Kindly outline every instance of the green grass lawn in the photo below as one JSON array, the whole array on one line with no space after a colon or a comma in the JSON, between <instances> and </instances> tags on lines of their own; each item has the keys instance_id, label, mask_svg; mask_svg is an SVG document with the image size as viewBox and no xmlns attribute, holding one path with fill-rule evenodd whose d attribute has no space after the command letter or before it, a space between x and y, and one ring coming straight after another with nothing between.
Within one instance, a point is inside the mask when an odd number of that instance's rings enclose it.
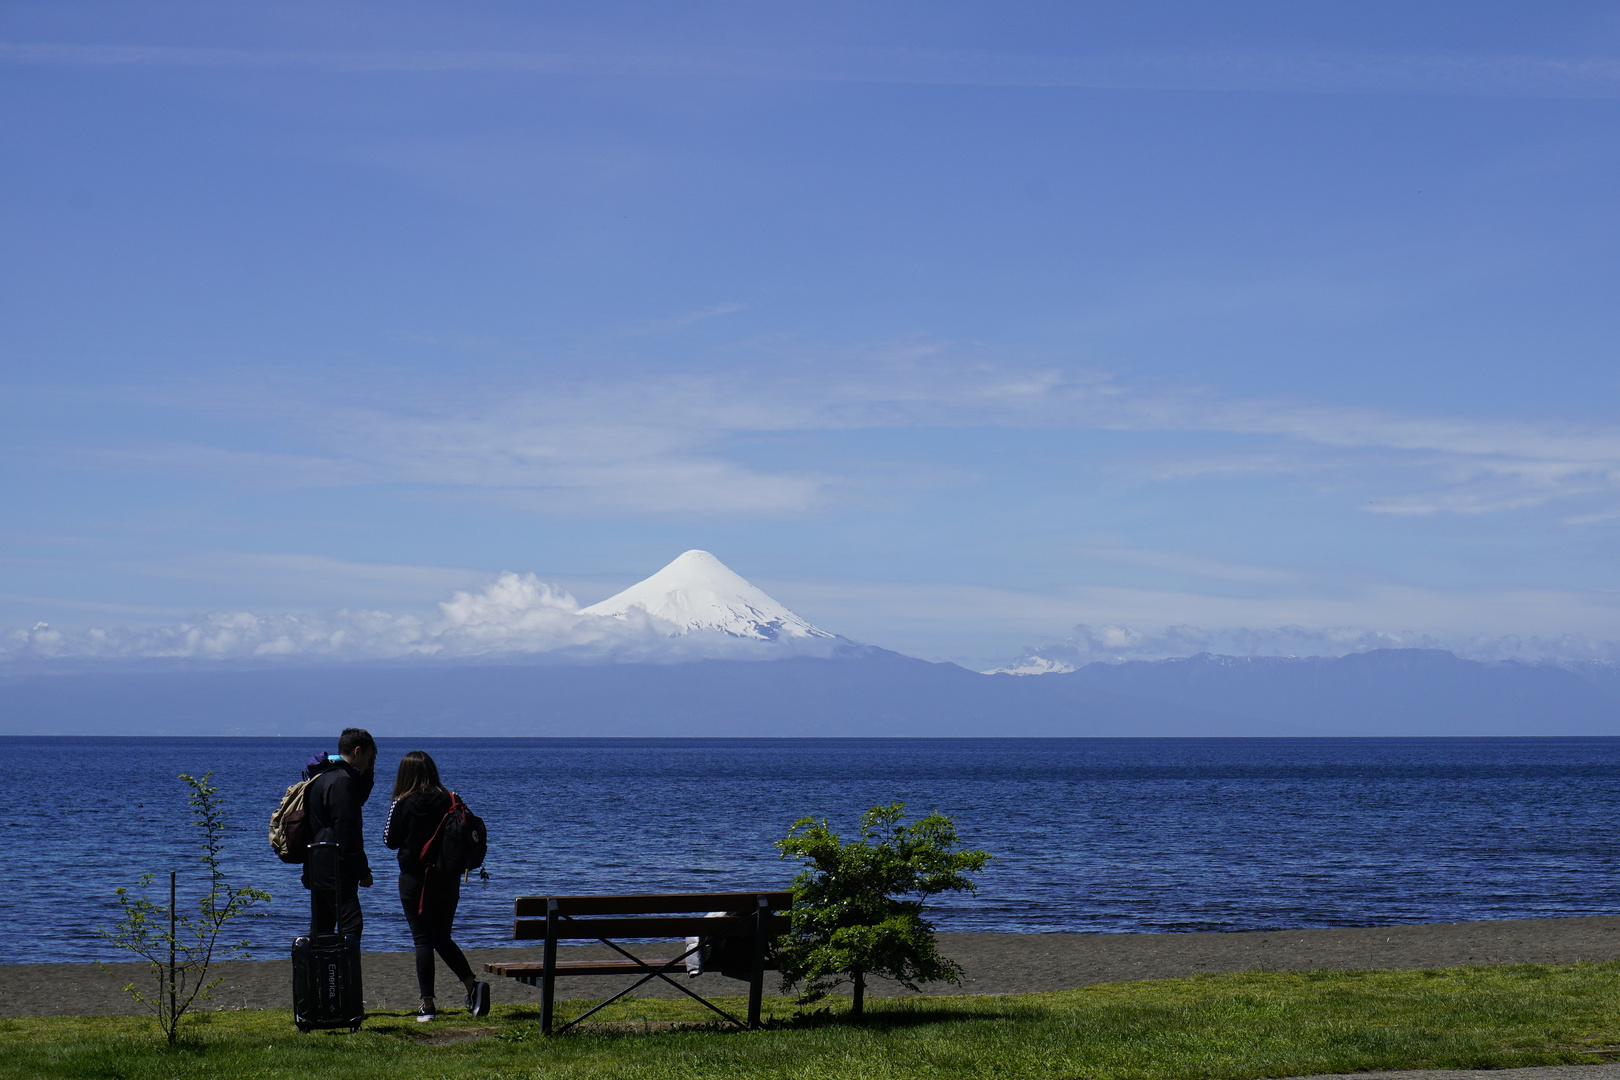
<instances>
[{"instance_id":1,"label":"green grass lawn","mask_svg":"<svg viewBox=\"0 0 1620 1080\"><path fill-rule=\"evenodd\" d=\"M550 1039L539 1036L534 1006L499 1006L483 1021L456 1012L421 1026L409 1012L373 1014L361 1034L297 1033L284 1010L200 1013L178 1048L162 1045L155 1023L135 1018L0 1019L0 1072L3 1076L172 1080L176 1078L428 1078L613 1076L689 1080L711 1077L851 1078L1208 1078L1220 1080L1420 1067L1483 1068L1620 1059L1620 962L1563 966L1476 967L1424 972L1252 973L1105 985L1067 992L1016 996L877 999L862 1023L838 1011L796 1019L790 1002L770 1000L768 1029L745 1033L708 1027L693 1002L635 999L601 1014L603 1026Z\"/></svg>"}]
</instances>

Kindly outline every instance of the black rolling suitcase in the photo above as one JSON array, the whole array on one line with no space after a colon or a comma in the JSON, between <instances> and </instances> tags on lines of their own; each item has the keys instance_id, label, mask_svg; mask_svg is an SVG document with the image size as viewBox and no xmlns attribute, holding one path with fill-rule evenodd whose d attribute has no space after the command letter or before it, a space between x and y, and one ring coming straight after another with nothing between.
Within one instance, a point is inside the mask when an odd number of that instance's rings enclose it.
<instances>
[{"instance_id":1,"label":"black rolling suitcase","mask_svg":"<svg viewBox=\"0 0 1620 1080\"><path fill-rule=\"evenodd\" d=\"M320 933L296 938L292 948L294 1012L295 1026L302 1032L318 1029L348 1028L357 1032L365 1017L363 1003L359 938L338 933ZM324 884L319 878L329 876L334 893L339 895L337 845L326 843L310 844L309 858L313 864L319 858L324 865L313 868L310 878L313 887Z\"/></svg>"}]
</instances>

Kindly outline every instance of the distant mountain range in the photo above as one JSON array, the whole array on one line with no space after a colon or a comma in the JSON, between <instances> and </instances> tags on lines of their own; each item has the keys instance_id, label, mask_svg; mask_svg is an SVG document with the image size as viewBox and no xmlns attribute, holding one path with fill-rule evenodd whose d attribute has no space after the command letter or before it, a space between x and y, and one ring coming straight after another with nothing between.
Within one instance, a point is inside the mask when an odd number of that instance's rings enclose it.
<instances>
[{"instance_id":1,"label":"distant mountain range","mask_svg":"<svg viewBox=\"0 0 1620 1080\"><path fill-rule=\"evenodd\" d=\"M1302 734L1487 735L1620 734L1620 667L1597 663L1567 667L1507 661L1478 663L1441 650L1383 649L1332 658L1237 657L1213 655L1115 664L1093 663L1066 674L1037 676L1143 701L1202 709L1282 726Z\"/></svg>"},{"instance_id":2,"label":"distant mountain range","mask_svg":"<svg viewBox=\"0 0 1620 1080\"><path fill-rule=\"evenodd\" d=\"M1200 657L1116 665L1092 664L1070 673L1033 676L987 675L868 648L851 647L832 658L577 666L457 663L146 671L64 671L0 677L0 734L328 735L346 724L368 726L377 734L421 736L855 737L1136 736L1373 736L1620 735L1620 680L1611 668L1578 671L1512 662L1478 663L1433 650L1384 650L1331 659Z\"/></svg>"},{"instance_id":3,"label":"distant mountain range","mask_svg":"<svg viewBox=\"0 0 1620 1080\"><path fill-rule=\"evenodd\" d=\"M984 674L857 644L815 627L702 551L688 551L650 578L579 614L641 621L658 634L724 636L766 659L697 659L686 662L565 664L503 653L479 659L328 663L133 662L117 668L99 660L13 668L0 673L0 734L304 735L327 739L351 723L396 736L868 737L1399 736L1620 735L1620 668L1606 664L1562 666L1470 661L1439 650L1377 650L1335 658L1201 657L1107 664L1036 675Z\"/></svg>"}]
</instances>

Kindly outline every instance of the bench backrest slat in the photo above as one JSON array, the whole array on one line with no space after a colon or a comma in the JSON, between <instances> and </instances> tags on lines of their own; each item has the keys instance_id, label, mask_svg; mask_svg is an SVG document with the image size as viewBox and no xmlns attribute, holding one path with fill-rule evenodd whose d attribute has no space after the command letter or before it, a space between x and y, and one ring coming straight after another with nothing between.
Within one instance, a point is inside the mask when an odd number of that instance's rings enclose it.
<instances>
[{"instance_id":1,"label":"bench backrest slat","mask_svg":"<svg viewBox=\"0 0 1620 1080\"><path fill-rule=\"evenodd\" d=\"M559 913L574 916L667 914L715 911L755 911L758 896L765 896L770 910L786 910L792 906L792 892L762 890L758 892L683 894L604 895L553 897L517 897L513 911L517 918L545 918L549 901L556 900Z\"/></svg>"},{"instance_id":2,"label":"bench backrest slat","mask_svg":"<svg viewBox=\"0 0 1620 1080\"><path fill-rule=\"evenodd\" d=\"M752 934L755 925L752 918L734 920L689 915L676 917L636 918L558 919L555 925L557 940L577 940L633 938L670 939L689 937L747 936ZM514 925L514 940L545 940L547 931L547 920L518 919ZM787 933L791 927L791 919L785 915L768 915L765 921L766 936L775 937Z\"/></svg>"}]
</instances>

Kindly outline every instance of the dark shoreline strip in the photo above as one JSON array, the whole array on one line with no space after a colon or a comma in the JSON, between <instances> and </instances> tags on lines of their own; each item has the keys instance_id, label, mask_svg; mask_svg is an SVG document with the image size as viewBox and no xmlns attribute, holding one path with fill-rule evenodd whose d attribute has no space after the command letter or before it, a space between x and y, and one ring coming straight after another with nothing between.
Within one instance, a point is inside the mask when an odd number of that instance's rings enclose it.
<instances>
[{"instance_id":1,"label":"dark shoreline strip","mask_svg":"<svg viewBox=\"0 0 1620 1080\"><path fill-rule=\"evenodd\" d=\"M1536 963L1555 964L1620 959L1620 916L1583 916L1569 918L1218 934L940 934L943 950L965 967L968 976L961 987L928 986L929 993L1010 994L1070 989L1089 984L1251 970L1422 969L1470 965ZM145 965L46 964L0 965L0 1017L79 1015L138 1015L144 1011L120 990L125 983L145 977ZM214 993L213 1007L288 1008L291 996L289 960L277 958L221 965L225 981ZM365 953L366 997L372 1009L414 1009L416 992L411 953ZM496 959L539 959L539 949L492 948L467 950L476 970ZM568 997L591 997L618 988L616 979L569 979ZM539 993L507 980L493 979L496 1001L536 1001ZM456 1002L459 987L441 964L438 977L441 1001ZM706 974L694 985L721 994L744 985ZM598 946L565 951L585 957L604 951ZM902 988L877 986L873 993L907 993ZM677 992L664 986L651 994L671 997Z\"/></svg>"}]
</instances>

